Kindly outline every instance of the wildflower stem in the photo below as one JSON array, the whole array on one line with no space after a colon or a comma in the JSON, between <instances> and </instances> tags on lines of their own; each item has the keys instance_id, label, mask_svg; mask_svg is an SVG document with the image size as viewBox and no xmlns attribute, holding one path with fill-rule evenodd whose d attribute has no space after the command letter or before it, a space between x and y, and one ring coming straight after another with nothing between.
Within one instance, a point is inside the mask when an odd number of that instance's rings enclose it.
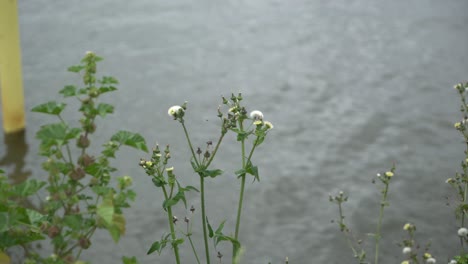
<instances>
[{"instance_id":1,"label":"wildflower stem","mask_svg":"<svg viewBox=\"0 0 468 264\"><path fill-rule=\"evenodd\" d=\"M384 208L386 205L387 201L387 197L389 185L388 179L385 183L384 181L385 186L383 191L382 193L382 197L380 209L378 222L377 229L375 236L376 243L375 252L375 259L374 264L378 264L379 250L379 243L381 236L381 228L383 217Z\"/></svg>"},{"instance_id":2,"label":"wildflower stem","mask_svg":"<svg viewBox=\"0 0 468 264\"><path fill-rule=\"evenodd\" d=\"M188 238L192 249L196 258L198 264L200 264L200 261L197 253L192 240L191 237L191 235L187 235Z\"/></svg>"},{"instance_id":3,"label":"wildflower stem","mask_svg":"<svg viewBox=\"0 0 468 264\"><path fill-rule=\"evenodd\" d=\"M206 221L205 200L204 179L204 175L203 175L199 173L200 179L201 206L202 214L202 218L203 232L205 248L206 260L206 264L210 264L210 259L208 242L207 229ZM197 160L194 149L189 136L188 132L184 123L182 119L180 122L181 122L188 144L192 154L192 156L197 167L198 169L200 166L199 161ZM221 140L218 143L217 147L218 147Z\"/></svg>"},{"instance_id":4,"label":"wildflower stem","mask_svg":"<svg viewBox=\"0 0 468 264\"><path fill-rule=\"evenodd\" d=\"M170 227L171 237L173 242L176 240L176 236L175 231L173 218L171 205L167 207L168 219ZM172 245L177 264L180 264L180 260L178 248L178 245L175 243L172 243ZM164 195L165 199L168 200L169 198L165 187L163 185L162 188Z\"/></svg>"},{"instance_id":5,"label":"wildflower stem","mask_svg":"<svg viewBox=\"0 0 468 264\"><path fill-rule=\"evenodd\" d=\"M206 221L205 204L205 198L204 183L204 179L203 175L200 175L200 186L201 200L202 220L203 230L205 249L206 259L206 263L209 264L210 262L209 248L208 244L207 229Z\"/></svg>"},{"instance_id":6,"label":"wildflower stem","mask_svg":"<svg viewBox=\"0 0 468 264\"><path fill-rule=\"evenodd\" d=\"M218 150L221 143L226 133L227 132L222 132L220 138L219 138L217 143L210 158L207 163L206 165L207 169L208 167L211 163L214 158L215 154L216 156L217 150Z\"/></svg>"},{"instance_id":7,"label":"wildflower stem","mask_svg":"<svg viewBox=\"0 0 468 264\"><path fill-rule=\"evenodd\" d=\"M241 213L242 212L243 200L245 186L246 174L244 173L241 177L241 184L239 198L237 214L235 232L235 240L238 240L240 227ZM241 143L242 166L243 170L246 166L245 145L245 138L242 138ZM231 263L235 264L237 252L238 252L239 248L234 245L233 246L233 252L232 256L233 262ZM244 130L243 125L243 119L239 120L239 127L241 132L245 131ZM251 152L250 154L253 154L253 148ZM251 155L249 157L250 160Z\"/></svg>"},{"instance_id":8,"label":"wildflower stem","mask_svg":"<svg viewBox=\"0 0 468 264\"><path fill-rule=\"evenodd\" d=\"M194 149L192 144L187 130L183 120L181 122L186 138L190 149L192 154L192 156L197 166L198 167L199 167L199 163L196 157Z\"/></svg>"}]
</instances>

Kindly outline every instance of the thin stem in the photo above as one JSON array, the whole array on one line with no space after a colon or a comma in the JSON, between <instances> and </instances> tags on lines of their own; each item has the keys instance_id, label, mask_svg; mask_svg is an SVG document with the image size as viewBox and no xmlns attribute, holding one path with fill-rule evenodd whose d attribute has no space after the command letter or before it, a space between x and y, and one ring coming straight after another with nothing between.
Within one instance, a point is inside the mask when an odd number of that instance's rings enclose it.
<instances>
[{"instance_id":1,"label":"thin stem","mask_svg":"<svg viewBox=\"0 0 468 264\"><path fill-rule=\"evenodd\" d=\"M200 179L201 206L202 214L202 219L203 231L205 248L206 260L207 264L210 264L210 259L208 241L207 229L206 220L205 199L204 183L204 179L203 175L199 173ZM187 130L183 120L181 120L181 122L186 138L194 160L197 167L198 169L200 166L199 161L197 160L195 152L192 144Z\"/></svg>"},{"instance_id":2,"label":"thin stem","mask_svg":"<svg viewBox=\"0 0 468 264\"><path fill-rule=\"evenodd\" d=\"M238 240L240 227L241 213L242 212L243 200L245 186L246 174L244 173L241 177L241 184L239 198L237 214L235 232L235 240ZM241 143L242 168L245 169L246 165L245 146L245 138L242 138ZM233 264L235 264L236 258L237 253L239 249L234 245L233 246L233 252L232 256ZM243 126L243 119L239 120L239 127L241 132L243 132L244 131Z\"/></svg>"},{"instance_id":3,"label":"thin stem","mask_svg":"<svg viewBox=\"0 0 468 264\"><path fill-rule=\"evenodd\" d=\"M379 248L379 243L381 236L381 228L383 217L384 207L386 206L386 202L389 184L388 182L385 182L385 187L383 191L383 195L382 197L379 215L379 217L376 234L375 235L376 242L375 253L375 259L374 264L378 264Z\"/></svg>"},{"instance_id":4,"label":"thin stem","mask_svg":"<svg viewBox=\"0 0 468 264\"><path fill-rule=\"evenodd\" d=\"M199 167L199 163L196 157L195 152L193 148L193 146L190 139L188 132L185 125L183 121L181 121L182 126L188 143L190 149L193 157L197 166L198 167Z\"/></svg>"},{"instance_id":5,"label":"thin stem","mask_svg":"<svg viewBox=\"0 0 468 264\"><path fill-rule=\"evenodd\" d=\"M222 133L219 139L218 140L218 141L212 154L206 165L206 168L208 168L208 167L211 163L214 158L214 156L215 156L220 145L226 133Z\"/></svg>"},{"instance_id":6,"label":"thin stem","mask_svg":"<svg viewBox=\"0 0 468 264\"><path fill-rule=\"evenodd\" d=\"M355 257L358 257L358 254L355 248L354 247L352 242L349 236L350 236L349 231L344 223L344 218L342 206L342 202L338 202L339 212L339 218L340 216L339 223L340 229L342 232L346 232L346 236L345 234L346 240L348 245L351 249L352 250Z\"/></svg>"},{"instance_id":7,"label":"thin stem","mask_svg":"<svg viewBox=\"0 0 468 264\"><path fill-rule=\"evenodd\" d=\"M207 229L206 221L205 202L204 180L204 179L203 175L200 175L200 185L201 201L202 219L203 231L205 248L206 260L207 264L211 263L210 262L210 258L208 242Z\"/></svg>"},{"instance_id":8,"label":"thin stem","mask_svg":"<svg viewBox=\"0 0 468 264\"><path fill-rule=\"evenodd\" d=\"M197 253L192 240L191 237L191 235L187 235L188 238L193 251L196 258L198 264L200 264L200 261Z\"/></svg>"},{"instance_id":9,"label":"thin stem","mask_svg":"<svg viewBox=\"0 0 468 264\"><path fill-rule=\"evenodd\" d=\"M176 238L175 230L174 225L172 211L171 205L167 207L169 226L170 224L171 239L172 237L173 242L175 242ZM176 259L176 263L179 264L180 264L180 258L177 244L173 243L172 245L173 245L174 254ZM169 198L165 187L163 185L162 187L166 201Z\"/></svg>"}]
</instances>

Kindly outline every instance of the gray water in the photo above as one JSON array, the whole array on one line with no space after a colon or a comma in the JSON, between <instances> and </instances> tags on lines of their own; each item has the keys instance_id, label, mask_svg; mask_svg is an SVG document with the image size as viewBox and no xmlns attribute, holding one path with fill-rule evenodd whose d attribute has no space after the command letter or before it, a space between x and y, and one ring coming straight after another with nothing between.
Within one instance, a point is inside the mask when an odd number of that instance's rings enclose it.
<instances>
[{"instance_id":1,"label":"gray water","mask_svg":"<svg viewBox=\"0 0 468 264\"><path fill-rule=\"evenodd\" d=\"M468 78L468 2L464 0L436 1L307 0L207 1L19 1L24 80L27 108L58 97L56 92L66 84L79 82L79 78L65 71L66 67L77 62L88 49L106 58L100 67L101 73L116 76L121 82L120 91L106 98L116 106L116 113L101 123L94 142L103 143L116 129L127 129L143 134L149 143L171 144L176 168L184 184L197 185L198 178L190 172L189 157L181 128L166 116L168 106L189 101L189 111L186 119L196 146L215 139L218 134L216 112L220 95L242 92L249 110L260 109L275 126L253 160L260 168L261 182L247 185L245 207L240 238L246 249L243 263L281 263L287 255L291 263L353 263L351 252L332 220L337 218L337 208L328 201L328 194L343 190L352 196L345 208L347 220L356 233L373 233L379 205L379 190L370 182L376 173L397 165L397 173L392 184L384 222L383 263L400 263L403 259L397 243L404 238L402 227L406 222L416 223L421 244L432 240L432 253L441 264L458 251L457 226L451 208L445 205L447 195L453 200L453 193L444 182L446 178L453 176L463 158L463 144L452 124L460 119L458 97L453 85ZM128 223L126 236L116 246L104 230L95 236L92 247L83 257L96 263L117 263L123 255L138 257L142 263L173 263L170 249L160 256L145 254L150 244L168 230L161 207L162 197L137 165L138 159L146 155L126 148L117 157L118 175L133 175L138 197L132 208L126 211ZM226 233L233 232L238 184L233 173L239 166L239 149L230 138L214 165L227 171L224 176L207 182L209 217L214 225L227 218ZM26 167L36 177L46 177L39 169L42 161L36 157L38 143L33 136L40 125L55 120L28 112L26 139L30 149L25 159ZM229 263L230 247L221 245L218 249L226 256L223 263ZM195 263L187 247L182 258L185 263ZM198 208L198 195L192 195L188 202ZM183 208L175 212L181 219L187 213ZM6 142L0 148L0 156L6 155ZM13 172L13 164L5 168Z\"/></svg>"}]
</instances>

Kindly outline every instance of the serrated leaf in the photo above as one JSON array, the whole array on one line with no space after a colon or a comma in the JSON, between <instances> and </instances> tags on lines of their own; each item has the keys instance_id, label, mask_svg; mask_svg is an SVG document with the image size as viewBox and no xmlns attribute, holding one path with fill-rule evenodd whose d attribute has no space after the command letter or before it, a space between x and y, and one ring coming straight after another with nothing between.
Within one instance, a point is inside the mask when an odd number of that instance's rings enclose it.
<instances>
[{"instance_id":1,"label":"serrated leaf","mask_svg":"<svg viewBox=\"0 0 468 264\"><path fill-rule=\"evenodd\" d=\"M117 88L113 86L103 86L99 88L98 89L99 94L101 94L114 91L118 89Z\"/></svg>"},{"instance_id":2,"label":"serrated leaf","mask_svg":"<svg viewBox=\"0 0 468 264\"><path fill-rule=\"evenodd\" d=\"M18 196L22 197L26 197L34 194L44 186L46 185L46 182L40 181L34 180L36 179L30 179L32 180L27 180L19 184L12 187L13 192Z\"/></svg>"},{"instance_id":3,"label":"serrated leaf","mask_svg":"<svg viewBox=\"0 0 468 264\"><path fill-rule=\"evenodd\" d=\"M61 94L65 97L77 96L77 87L73 85L68 85L58 92Z\"/></svg>"},{"instance_id":4,"label":"serrated leaf","mask_svg":"<svg viewBox=\"0 0 468 264\"><path fill-rule=\"evenodd\" d=\"M67 132L65 136L65 140L75 139L78 138L82 131L82 129L80 128L73 128L71 129Z\"/></svg>"},{"instance_id":5,"label":"serrated leaf","mask_svg":"<svg viewBox=\"0 0 468 264\"><path fill-rule=\"evenodd\" d=\"M75 65L68 67L67 71L68 70L70 72L78 73L79 72L85 68L85 66L79 65Z\"/></svg>"},{"instance_id":6,"label":"serrated leaf","mask_svg":"<svg viewBox=\"0 0 468 264\"><path fill-rule=\"evenodd\" d=\"M63 217L63 223L67 226L73 230L79 230L82 228L83 218L82 216L78 214L73 214L75 215L67 215Z\"/></svg>"},{"instance_id":7,"label":"serrated leaf","mask_svg":"<svg viewBox=\"0 0 468 264\"><path fill-rule=\"evenodd\" d=\"M49 124L41 126L39 130L36 134L36 138L37 138L44 141L49 141L53 140L54 142L61 141L65 140L67 133L67 127L65 124L61 123L52 123L54 124Z\"/></svg>"},{"instance_id":8,"label":"serrated leaf","mask_svg":"<svg viewBox=\"0 0 468 264\"><path fill-rule=\"evenodd\" d=\"M114 106L105 103L101 103L97 106L97 110L98 114L102 117L104 117L108 114L110 114L114 112Z\"/></svg>"},{"instance_id":9,"label":"serrated leaf","mask_svg":"<svg viewBox=\"0 0 468 264\"><path fill-rule=\"evenodd\" d=\"M34 225L44 220L46 217L37 211L36 210L26 209L26 212L28 216L29 223Z\"/></svg>"},{"instance_id":10,"label":"serrated leaf","mask_svg":"<svg viewBox=\"0 0 468 264\"><path fill-rule=\"evenodd\" d=\"M49 114L54 115L59 115L65 107L67 105L63 103L58 103L54 101L51 101L46 103L35 106L31 111L34 112Z\"/></svg>"},{"instance_id":11,"label":"serrated leaf","mask_svg":"<svg viewBox=\"0 0 468 264\"><path fill-rule=\"evenodd\" d=\"M121 130L112 136L110 140L115 141L123 145L129 146L143 151L148 152L148 149L146 145L145 139L139 134Z\"/></svg>"},{"instance_id":12,"label":"serrated leaf","mask_svg":"<svg viewBox=\"0 0 468 264\"><path fill-rule=\"evenodd\" d=\"M103 76L101 81L100 82L100 83L105 84L117 84L119 83L117 79L111 76Z\"/></svg>"},{"instance_id":13,"label":"serrated leaf","mask_svg":"<svg viewBox=\"0 0 468 264\"><path fill-rule=\"evenodd\" d=\"M113 196L112 192L107 194L102 202L102 203L97 206L97 214L107 225L111 225L112 224L114 212L115 212L113 202Z\"/></svg>"}]
</instances>

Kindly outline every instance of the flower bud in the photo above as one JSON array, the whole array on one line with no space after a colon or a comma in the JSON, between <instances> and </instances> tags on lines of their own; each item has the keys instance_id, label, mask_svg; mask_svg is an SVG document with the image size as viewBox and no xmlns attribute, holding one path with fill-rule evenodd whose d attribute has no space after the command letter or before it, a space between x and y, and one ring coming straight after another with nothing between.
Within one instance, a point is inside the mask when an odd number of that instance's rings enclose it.
<instances>
[{"instance_id":1,"label":"flower bud","mask_svg":"<svg viewBox=\"0 0 468 264\"><path fill-rule=\"evenodd\" d=\"M82 135L80 135L79 139L77 141L77 146L80 148L86 148L90 145L90 141L86 136Z\"/></svg>"},{"instance_id":2,"label":"flower bud","mask_svg":"<svg viewBox=\"0 0 468 264\"><path fill-rule=\"evenodd\" d=\"M91 243L89 239L85 237L81 237L78 242L79 242L79 246L84 249L88 249L90 247Z\"/></svg>"},{"instance_id":3,"label":"flower bud","mask_svg":"<svg viewBox=\"0 0 468 264\"><path fill-rule=\"evenodd\" d=\"M77 181L85 177L85 171L80 167L78 167L69 173L69 177L73 180Z\"/></svg>"},{"instance_id":4,"label":"flower bud","mask_svg":"<svg viewBox=\"0 0 468 264\"><path fill-rule=\"evenodd\" d=\"M49 228L47 232L49 237L49 238L53 238L60 234L60 229L56 226L52 226L50 227Z\"/></svg>"}]
</instances>

